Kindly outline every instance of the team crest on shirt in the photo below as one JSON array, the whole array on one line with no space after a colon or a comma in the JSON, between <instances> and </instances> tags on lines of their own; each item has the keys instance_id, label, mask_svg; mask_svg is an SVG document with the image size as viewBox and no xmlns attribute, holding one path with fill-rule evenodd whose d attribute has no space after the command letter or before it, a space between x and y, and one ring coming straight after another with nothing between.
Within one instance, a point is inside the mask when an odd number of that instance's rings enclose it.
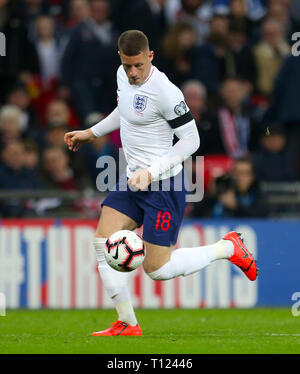
<instances>
[{"instance_id":1,"label":"team crest on shirt","mask_svg":"<svg viewBox=\"0 0 300 374\"><path fill-rule=\"evenodd\" d=\"M147 96L139 95L135 95L134 98L134 104L133 102L134 107L137 112L141 112L145 110L147 103Z\"/></svg>"},{"instance_id":2,"label":"team crest on shirt","mask_svg":"<svg viewBox=\"0 0 300 374\"><path fill-rule=\"evenodd\" d=\"M174 107L174 111L178 116L182 116L183 115L187 112L187 108L185 102L183 101L182 100L179 104Z\"/></svg>"}]
</instances>

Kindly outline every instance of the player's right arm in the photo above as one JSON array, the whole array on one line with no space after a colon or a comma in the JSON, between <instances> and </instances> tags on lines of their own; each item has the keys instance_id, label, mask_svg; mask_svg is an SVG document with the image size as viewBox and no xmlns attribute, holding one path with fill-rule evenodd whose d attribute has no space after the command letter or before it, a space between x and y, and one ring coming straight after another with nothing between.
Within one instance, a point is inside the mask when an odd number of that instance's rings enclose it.
<instances>
[{"instance_id":1,"label":"player's right arm","mask_svg":"<svg viewBox=\"0 0 300 374\"><path fill-rule=\"evenodd\" d=\"M107 134L119 128L120 126L120 120L119 111L116 107L113 112L105 118L90 128L85 130L81 130L69 132L64 135L64 140L70 150L77 151L82 144L90 142L97 138Z\"/></svg>"}]
</instances>

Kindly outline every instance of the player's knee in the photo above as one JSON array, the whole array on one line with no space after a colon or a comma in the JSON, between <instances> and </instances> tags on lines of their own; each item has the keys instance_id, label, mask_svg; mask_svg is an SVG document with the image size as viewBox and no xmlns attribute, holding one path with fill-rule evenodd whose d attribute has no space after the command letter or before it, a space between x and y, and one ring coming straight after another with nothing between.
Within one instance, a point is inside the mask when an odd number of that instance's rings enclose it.
<instances>
[{"instance_id":1,"label":"player's knee","mask_svg":"<svg viewBox=\"0 0 300 374\"><path fill-rule=\"evenodd\" d=\"M156 271L162 267L169 259L167 258L159 258L161 259L154 258L153 260L153 257L148 255L148 258L147 255L143 263L144 272L145 271L148 275L151 273Z\"/></svg>"},{"instance_id":2,"label":"player's knee","mask_svg":"<svg viewBox=\"0 0 300 374\"><path fill-rule=\"evenodd\" d=\"M168 262L164 264L159 266L144 265L144 269L146 273L151 279L156 280L165 280L170 279L170 262Z\"/></svg>"}]
</instances>

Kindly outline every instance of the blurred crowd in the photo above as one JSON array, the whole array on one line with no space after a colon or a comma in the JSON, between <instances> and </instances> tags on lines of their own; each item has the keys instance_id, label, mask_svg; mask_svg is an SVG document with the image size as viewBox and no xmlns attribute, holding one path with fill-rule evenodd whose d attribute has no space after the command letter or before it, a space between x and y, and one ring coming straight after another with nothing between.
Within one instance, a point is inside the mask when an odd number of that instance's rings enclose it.
<instances>
[{"instance_id":1,"label":"blurred crowd","mask_svg":"<svg viewBox=\"0 0 300 374\"><path fill-rule=\"evenodd\" d=\"M87 196L90 191L96 190L96 180L101 168L96 168L96 161L101 156L111 156L118 160L120 141L118 130L81 148L77 153L68 152L63 141L65 131L88 128L110 113L116 107L116 71L120 63L117 51L117 37L126 29L140 29L148 36L151 49L155 51L154 65L166 73L170 80L181 88L199 129L201 145L195 156L205 156L205 200L189 207L187 215L193 217L268 217L269 210L260 187L261 182L295 182L300 179L300 102L298 88L300 81L300 58L292 54L293 34L300 31L300 1L296 0L0 0L0 32L6 36L6 54L0 56L0 136L1 149L0 172L0 190L42 190L81 191ZM0 217L22 217L36 214L43 215L62 207L57 199L44 199L38 204L17 199L0 199ZM99 203L77 201L68 209L83 216L97 216Z\"/></svg>"}]
</instances>

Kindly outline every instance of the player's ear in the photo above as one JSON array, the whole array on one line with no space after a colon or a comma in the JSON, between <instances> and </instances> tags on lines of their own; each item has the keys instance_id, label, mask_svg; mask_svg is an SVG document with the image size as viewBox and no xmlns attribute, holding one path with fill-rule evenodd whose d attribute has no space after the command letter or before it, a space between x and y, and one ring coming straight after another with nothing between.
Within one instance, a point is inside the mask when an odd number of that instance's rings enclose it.
<instances>
[{"instance_id":1,"label":"player's ear","mask_svg":"<svg viewBox=\"0 0 300 374\"><path fill-rule=\"evenodd\" d=\"M150 51L149 54L149 58L151 63L154 57L154 51Z\"/></svg>"}]
</instances>

